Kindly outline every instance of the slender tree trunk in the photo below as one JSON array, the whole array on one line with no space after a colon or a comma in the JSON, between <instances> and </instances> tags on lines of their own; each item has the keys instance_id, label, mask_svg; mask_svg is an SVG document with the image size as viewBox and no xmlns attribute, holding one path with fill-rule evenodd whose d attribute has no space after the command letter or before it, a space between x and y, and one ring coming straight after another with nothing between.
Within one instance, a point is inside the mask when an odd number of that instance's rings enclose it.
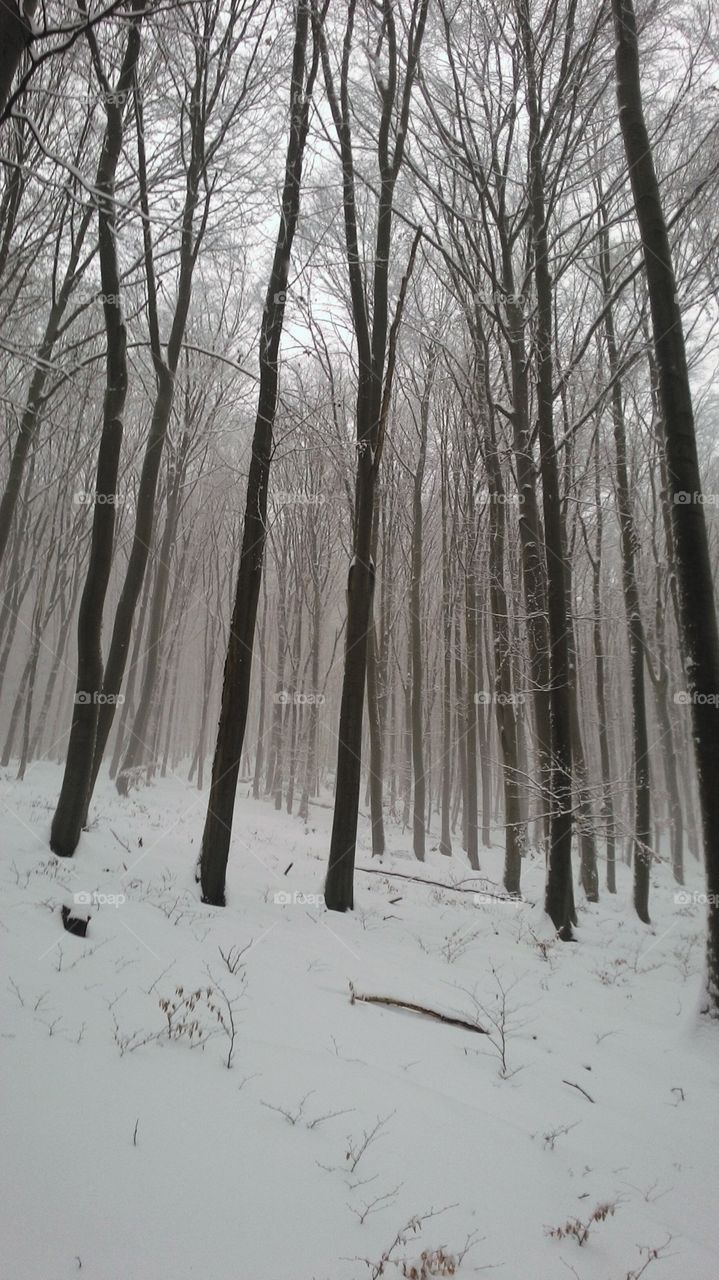
<instances>
[{"instance_id":1,"label":"slender tree trunk","mask_svg":"<svg viewBox=\"0 0 719 1280\"><path fill-rule=\"evenodd\" d=\"M115 778L121 761L126 737L127 726L134 716L134 696L135 684L140 665L141 646L145 635L145 624L154 576L152 572L146 574L141 602L133 642L126 687L119 724L117 729L109 773L111 779Z\"/></svg>"},{"instance_id":2,"label":"slender tree trunk","mask_svg":"<svg viewBox=\"0 0 719 1280\"><path fill-rule=\"evenodd\" d=\"M317 66L319 48L316 30L313 61L307 78L305 74L311 0L298 0L290 96L290 136L287 150L281 220L264 308L260 346L260 386L247 490L242 544L223 680L222 697L209 800L201 851L201 879L203 900L214 905L224 905L226 872L238 776L247 719L255 628L266 541L267 497L278 389L278 356L285 309L285 298L293 241L299 215L303 155L309 122L309 107Z\"/></svg>"},{"instance_id":3,"label":"slender tree trunk","mask_svg":"<svg viewBox=\"0 0 719 1280\"><path fill-rule=\"evenodd\" d=\"M525 322L521 299L517 298L510 251L506 246L503 253L512 383L513 439L519 503L518 514L530 673L532 689L532 704L541 816L546 853L550 834L551 792L551 737L549 647L546 571L542 550L544 540L537 499L534 462L530 442L529 415L528 364L524 332Z\"/></svg>"},{"instance_id":4,"label":"slender tree trunk","mask_svg":"<svg viewBox=\"0 0 719 1280\"><path fill-rule=\"evenodd\" d=\"M478 608L476 578L476 525L473 496L474 470L472 465L468 479L467 502L467 525L468 531L465 568L465 628L466 650L465 713L466 804L466 835L468 859L473 870L480 870L478 848L478 715L483 716L483 707L478 707L478 637L477 618ZM489 807L485 773L487 765L487 750L482 753L483 839L486 846L489 842Z\"/></svg>"},{"instance_id":5,"label":"slender tree trunk","mask_svg":"<svg viewBox=\"0 0 719 1280\"><path fill-rule=\"evenodd\" d=\"M405 14L408 38L402 88L398 86L398 58L394 6L388 2L383 5L383 29L390 66L386 83L381 83L381 117L377 150L380 178L372 287L373 315L371 324L358 244L354 170L349 111L349 62L356 2L349 0L339 100L334 90L332 72L326 44L322 45L324 79L341 151L346 246L354 329L358 347L359 365L356 417L357 458L352 559L348 574L345 660L339 722L336 792L328 868L325 884L325 903L330 910L344 911L354 906L354 864L361 779L361 754L368 639L374 594L375 568L371 555L376 486L392 384L396 343L407 285L420 239L416 234L389 335L389 269L392 244L393 203L396 181L402 165L412 89L427 16L428 0L413 0L411 15ZM391 121L400 120L390 154Z\"/></svg>"},{"instance_id":6,"label":"slender tree trunk","mask_svg":"<svg viewBox=\"0 0 719 1280\"><path fill-rule=\"evenodd\" d=\"M370 763L368 780L372 837L372 857L384 857L385 839L383 813L383 778L381 701L379 688L380 670L376 622L373 615L370 626L367 674L367 692L370 747ZM373 558L376 562L376 549L378 540L379 512L378 508L375 512L373 536Z\"/></svg>"},{"instance_id":7,"label":"slender tree trunk","mask_svg":"<svg viewBox=\"0 0 719 1280\"><path fill-rule=\"evenodd\" d=\"M634 907L643 923L650 923L648 906L651 863L651 804L649 762L649 748L644 671L645 642L636 566L638 543L629 485L623 397L612 307L609 303L612 287L607 210L602 200L600 204L601 227L600 234L600 265L605 303L605 327L609 369L612 380L612 414L616 459L617 499L621 539L623 588L628 632L633 738L634 811Z\"/></svg>"},{"instance_id":8,"label":"slender tree trunk","mask_svg":"<svg viewBox=\"0 0 719 1280\"><path fill-rule=\"evenodd\" d=\"M421 619L422 598L423 540L423 488L426 458L430 399L437 356L436 349L431 349L428 356L426 377L421 398L419 420L420 437L418 457L413 481L412 530L410 560L410 626L412 755L414 790L413 799L413 848L416 859L425 860L425 826L426 788L423 735L423 643Z\"/></svg>"},{"instance_id":9,"label":"slender tree trunk","mask_svg":"<svg viewBox=\"0 0 719 1280\"><path fill-rule=\"evenodd\" d=\"M574 915L571 860L572 830L572 780L571 715L569 693L568 602L559 482L553 420L552 287L549 265L549 245L542 148L541 119L528 0L519 0L519 15L527 84L527 108L529 120L530 204L534 259L534 274L537 302L536 338L537 358L537 409L545 538L547 550L548 605L551 691L550 697L552 745L550 842L545 907L561 937L571 938L571 923Z\"/></svg>"},{"instance_id":10,"label":"slender tree trunk","mask_svg":"<svg viewBox=\"0 0 719 1280\"><path fill-rule=\"evenodd\" d=\"M266 692L266 665L264 660L267 630L267 594L265 581L263 585L263 609L258 641L260 661L260 689L257 736L257 741L253 782L253 799L259 799L260 793L264 751Z\"/></svg>"},{"instance_id":11,"label":"slender tree trunk","mask_svg":"<svg viewBox=\"0 0 719 1280\"><path fill-rule=\"evenodd\" d=\"M145 662L136 710L123 762L116 775L116 785L119 795L126 795L145 761L152 767L151 727L156 706L158 672L160 668L161 645L166 624L166 607L170 578L172 550L175 544L179 514L181 482L184 469L179 465L168 498L166 520L158 552L153 594L151 602L145 653ZM95 776L100 764L100 756L95 756L94 761Z\"/></svg>"},{"instance_id":12,"label":"slender tree trunk","mask_svg":"<svg viewBox=\"0 0 719 1280\"><path fill-rule=\"evenodd\" d=\"M441 472L442 555L443 682L442 687L442 749L441 772L441 831L439 847L441 853L449 857L452 853L451 832L452 739L452 709L451 686L452 650L452 623L451 592L447 519L447 467L446 446L443 441L440 454Z\"/></svg>"},{"instance_id":13,"label":"slender tree trunk","mask_svg":"<svg viewBox=\"0 0 719 1280\"><path fill-rule=\"evenodd\" d=\"M609 748L607 697L605 669L606 660L605 645L602 623L602 602L601 585L603 542L603 522L599 460L599 434L595 440L595 512L596 526L594 555L590 553L592 576L593 621L592 630L599 746L602 781L602 812L606 845L606 885L609 893L616 893L616 827Z\"/></svg>"},{"instance_id":14,"label":"slender tree trunk","mask_svg":"<svg viewBox=\"0 0 719 1280\"><path fill-rule=\"evenodd\" d=\"M122 312L117 247L115 176L122 147L125 101L130 90L139 56L143 0L135 0L122 67L116 88L111 92L94 52L98 77L105 90L106 129L98 171L100 264L107 347L103 426L98 455L94 513L88 572L79 608L77 678L75 707L62 786L51 829L50 847L58 856L72 856L78 844L87 809L90 775L96 737L103 668L101 641L102 617L112 561L119 463L128 380L126 328Z\"/></svg>"}]
</instances>

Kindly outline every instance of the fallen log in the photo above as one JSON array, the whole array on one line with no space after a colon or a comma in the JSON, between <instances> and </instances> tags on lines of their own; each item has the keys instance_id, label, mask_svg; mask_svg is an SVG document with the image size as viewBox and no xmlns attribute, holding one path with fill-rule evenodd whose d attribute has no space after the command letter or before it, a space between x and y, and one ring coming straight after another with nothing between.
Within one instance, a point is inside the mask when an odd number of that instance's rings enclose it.
<instances>
[{"instance_id":1,"label":"fallen log","mask_svg":"<svg viewBox=\"0 0 719 1280\"><path fill-rule=\"evenodd\" d=\"M356 991L352 982L349 982L350 1003L361 1002L402 1009L432 1018L446 1024L466 1029L479 1034L488 1035L488 1031L477 1023L472 1023L419 1004L395 998L369 994L363 994Z\"/></svg>"}]
</instances>

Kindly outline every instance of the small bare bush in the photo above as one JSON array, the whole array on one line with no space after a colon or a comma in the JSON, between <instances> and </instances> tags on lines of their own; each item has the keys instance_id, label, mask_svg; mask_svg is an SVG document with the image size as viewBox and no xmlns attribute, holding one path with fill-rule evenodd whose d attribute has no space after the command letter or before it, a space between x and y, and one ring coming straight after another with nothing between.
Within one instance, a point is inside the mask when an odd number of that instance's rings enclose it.
<instances>
[{"instance_id":1,"label":"small bare bush","mask_svg":"<svg viewBox=\"0 0 719 1280\"><path fill-rule=\"evenodd\" d=\"M584 1222L576 1218L568 1219L564 1225L547 1229L547 1235L552 1238L562 1240L560 1239L574 1238L580 1247L585 1244L594 1225L607 1220L607 1218L614 1215L616 1208L616 1202L606 1202L596 1206L588 1219Z\"/></svg>"}]
</instances>

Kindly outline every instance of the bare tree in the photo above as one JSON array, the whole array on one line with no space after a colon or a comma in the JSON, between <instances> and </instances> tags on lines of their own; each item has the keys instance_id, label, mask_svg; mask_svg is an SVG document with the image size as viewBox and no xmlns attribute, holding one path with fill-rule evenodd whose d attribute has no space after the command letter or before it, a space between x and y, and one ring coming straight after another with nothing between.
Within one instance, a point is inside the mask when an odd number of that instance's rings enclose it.
<instances>
[{"instance_id":1,"label":"bare tree","mask_svg":"<svg viewBox=\"0 0 719 1280\"><path fill-rule=\"evenodd\" d=\"M248 712L251 667L266 536L267 498L278 390L278 357L285 311L286 293L293 241L299 217L303 159L309 124L309 111L319 58L318 33L324 15L311 15L311 0L298 0L290 93L290 130L286 160L281 220L266 297L260 342L260 387L247 490L243 536L223 682L222 699L207 815L203 835L200 865L203 901L224 906L226 872L238 776ZM311 17L314 33L312 58L308 60L307 50Z\"/></svg>"},{"instance_id":2,"label":"bare tree","mask_svg":"<svg viewBox=\"0 0 719 1280\"><path fill-rule=\"evenodd\" d=\"M617 96L620 122L642 244L651 311L659 396L662 412L680 602L702 819L709 905L708 912L706 1011L713 1017L719 1017L719 789L715 783L719 757L719 637L707 531L701 497L701 485L694 418L681 313L669 239L643 107L636 19L632 0L613 0Z\"/></svg>"},{"instance_id":3,"label":"bare tree","mask_svg":"<svg viewBox=\"0 0 719 1280\"><path fill-rule=\"evenodd\" d=\"M125 106L130 95L140 51L141 20L144 15L144 0L134 0L122 63L116 85L110 84L93 32L88 33L96 75L103 92L107 122L97 177L100 260L106 337L106 387L103 414L103 425L98 454L93 525L88 568L78 616L78 653L75 704L62 787L52 825L50 843L53 852L64 857L72 856L79 841L86 803L97 727L103 670L101 642L102 617L112 561L118 472L124 424L123 418L128 384L126 323L123 316L116 233L115 177L123 143Z\"/></svg>"},{"instance_id":4,"label":"bare tree","mask_svg":"<svg viewBox=\"0 0 719 1280\"><path fill-rule=\"evenodd\" d=\"M391 329L389 321L389 294L394 194L404 155L412 93L426 22L428 0L412 0L410 12L403 19L407 34L405 64L402 71L394 0L383 0L379 15L369 8L375 85L380 107L377 153L380 180L372 270L372 315L358 236L356 183L350 96L350 68L358 0L349 0L341 60L339 90L335 86L327 39L320 36L324 78L341 158L346 251L352 317L359 366L356 407L357 461L352 559L347 580L347 620L344 674L339 724L335 806L325 893L327 908L341 912L353 907L354 862L361 777L362 732L367 654L375 574L371 553L377 476L382 453L384 425L391 393L397 339L407 281L417 247L416 236Z\"/></svg>"}]
</instances>

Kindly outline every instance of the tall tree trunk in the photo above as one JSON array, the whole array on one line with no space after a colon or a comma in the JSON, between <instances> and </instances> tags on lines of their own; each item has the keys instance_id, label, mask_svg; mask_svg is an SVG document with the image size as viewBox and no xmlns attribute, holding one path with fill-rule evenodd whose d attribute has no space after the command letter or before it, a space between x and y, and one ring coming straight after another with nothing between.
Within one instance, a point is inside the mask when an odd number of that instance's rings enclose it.
<instances>
[{"instance_id":1,"label":"tall tree trunk","mask_svg":"<svg viewBox=\"0 0 719 1280\"><path fill-rule=\"evenodd\" d=\"M595 459L595 513L596 525L594 554L587 547L592 569L592 593L593 609L592 632L599 747L602 782L602 802L601 806L606 844L606 885L609 893L616 893L616 827L609 748L607 697L605 667L606 663L605 642L602 623L602 600L601 585L603 542L603 521L599 458L599 434L597 430L594 447Z\"/></svg>"},{"instance_id":2,"label":"tall tree trunk","mask_svg":"<svg viewBox=\"0 0 719 1280\"><path fill-rule=\"evenodd\" d=\"M439 848L441 853L449 857L452 853L451 832L452 739L452 709L451 686L452 650L452 620L447 503L448 505L446 443L442 441L440 449L441 481L442 574L442 621L443 651L442 718L441 803L441 830Z\"/></svg>"},{"instance_id":3,"label":"tall tree trunk","mask_svg":"<svg viewBox=\"0 0 719 1280\"><path fill-rule=\"evenodd\" d=\"M157 679L160 668L161 647L166 623L166 608L170 577L172 553L176 538L180 509L181 492L184 469L183 461L189 442L186 432L180 451L180 459L169 490L165 524L158 552L153 594L151 601L145 652L145 662L136 710L123 762L116 775L116 787L120 795L127 795L144 761L152 768L151 728L157 705ZM95 777L100 764L100 756L94 758Z\"/></svg>"},{"instance_id":4,"label":"tall tree trunk","mask_svg":"<svg viewBox=\"0 0 719 1280\"><path fill-rule=\"evenodd\" d=\"M257 736L252 795L254 799L259 799L264 758L265 718L267 680L266 675L266 663L264 659L267 630L267 595L266 580L263 584L263 601L262 620L260 625L258 641L260 664L260 689Z\"/></svg>"},{"instance_id":5,"label":"tall tree trunk","mask_svg":"<svg viewBox=\"0 0 719 1280\"><path fill-rule=\"evenodd\" d=\"M312 697L308 710L309 719L306 762L303 789L300 806L299 815L306 822L309 817L309 799L317 794L317 771L319 716L319 697L321 626L321 613L322 609L321 588L317 558L317 548L316 525L313 512L312 532L313 536L313 571L311 615L311 663Z\"/></svg>"},{"instance_id":6,"label":"tall tree trunk","mask_svg":"<svg viewBox=\"0 0 719 1280\"><path fill-rule=\"evenodd\" d=\"M494 664L493 699L499 741L502 757L501 784L503 789L505 836L504 885L508 894L518 895L520 891L522 853L526 842L522 821L518 765L517 721L512 683L512 672L509 609L505 584L506 494L498 450L493 412L488 393L487 377L481 317L478 313L476 317L475 354L477 365L475 387L488 483L489 511L489 589L492 624L492 643Z\"/></svg>"},{"instance_id":7,"label":"tall tree trunk","mask_svg":"<svg viewBox=\"0 0 719 1280\"><path fill-rule=\"evenodd\" d=\"M368 782L370 807L373 857L384 857L385 841L383 810L383 788L382 725L380 684L380 659L378 649L377 626L373 615L370 627L367 673L367 691L370 746L370 762ZM373 535L373 559L377 562L376 549L378 540L379 510L376 508Z\"/></svg>"},{"instance_id":8,"label":"tall tree trunk","mask_svg":"<svg viewBox=\"0 0 719 1280\"><path fill-rule=\"evenodd\" d=\"M562 938L569 939L574 914L571 860L572 830L572 779L571 716L569 691L568 602L560 494L553 418L552 285L549 267L549 246L542 147L541 116L534 56L534 44L528 0L519 0L518 8L526 74L529 125L530 205L537 304L536 337L538 430L547 564L551 694L551 792L550 843L544 907Z\"/></svg>"},{"instance_id":9,"label":"tall tree trunk","mask_svg":"<svg viewBox=\"0 0 719 1280\"><path fill-rule=\"evenodd\" d=\"M478 717L484 717L484 708L478 704L478 660L477 537L476 518L474 506L475 458L473 454L468 467L467 489L465 568L465 630L466 652L465 707L465 755L466 763L465 786L466 848L469 862L473 870L480 870L478 846ZM488 764L487 753L485 749L481 754L482 768L482 829L485 846L489 843L489 801L485 770Z\"/></svg>"},{"instance_id":10,"label":"tall tree trunk","mask_svg":"<svg viewBox=\"0 0 719 1280\"><path fill-rule=\"evenodd\" d=\"M410 561L410 627L412 755L414 788L413 799L413 849L416 858L423 862L425 858L426 786L423 741L423 643L421 619L422 601L423 537L423 488L426 459L430 400L437 357L436 347L428 352L425 379L420 402L419 425L419 451L413 480L412 526Z\"/></svg>"},{"instance_id":11,"label":"tall tree trunk","mask_svg":"<svg viewBox=\"0 0 719 1280\"><path fill-rule=\"evenodd\" d=\"M645 642L636 566L638 543L629 485L623 397L612 307L610 303L612 281L607 208L600 198L600 266L604 296L605 328L609 369L612 382L612 414L615 448L617 500L621 540L623 586L628 636L633 736L634 816L634 907L641 921L649 923L648 905L651 863L651 805L648 732L644 675Z\"/></svg>"},{"instance_id":12,"label":"tall tree trunk","mask_svg":"<svg viewBox=\"0 0 719 1280\"><path fill-rule=\"evenodd\" d=\"M357 457L352 560L348 573L345 660L339 722L336 792L325 893L326 907L340 912L354 907L354 866L361 777L361 753L368 638L373 603L375 568L371 555L376 486L393 377L397 336L407 287L419 241L416 233L391 329L389 325L389 275L395 186L403 161L412 90L426 21L428 0L415 0L403 19L407 35L404 74L400 76L394 5L384 0L382 32L389 65L386 82L378 80L381 108L377 153L380 175L372 285L373 319L368 316L368 290L363 275L357 228L357 212L350 116L349 68L356 0L349 0L341 75L340 97L336 95L326 42L322 39L322 60L326 88L341 153L346 250L355 337L357 341L359 370L356 406ZM392 123L396 120L394 144L391 148Z\"/></svg>"},{"instance_id":13,"label":"tall tree trunk","mask_svg":"<svg viewBox=\"0 0 719 1280\"><path fill-rule=\"evenodd\" d=\"M541 817L544 833L544 848L547 853L550 833L551 783L550 653L547 613L546 565L542 553L544 541L537 499L534 463L530 441L529 416L528 363L524 333L525 321L521 299L516 296L516 288L509 244L503 244L503 280L507 295L506 303L512 383L513 439L519 503L518 514L530 673L532 689L532 705Z\"/></svg>"},{"instance_id":14,"label":"tall tree trunk","mask_svg":"<svg viewBox=\"0 0 719 1280\"><path fill-rule=\"evenodd\" d=\"M719 1018L719 788L716 780L719 767L719 638L707 533L702 503L698 499L701 491L695 429L681 313L666 224L643 109L635 12L631 0L613 0L617 90L620 121L642 243L649 292L668 467L676 560L702 819L708 893L707 990L706 1012Z\"/></svg>"},{"instance_id":15,"label":"tall tree trunk","mask_svg":"<svg viewBox=\"0 0 719 1280\"><path fill-rule=\"evenodd\" d=\"M282 201L282 215L264 308L260 344L260 385L247 490L243 537L223 680L223 689L208 808L201 847L201 880L203 900L214 905L224 905L226 871L240 762L247 720L255 628L266 541L267 497L278 389L278 356L285 309L285 298L293 241L299 215L303 156L308 127L310 101L316 73L319 48L315 27L314 53L309 74L305 75L311 0L298 0L290 93L290 127Z\"/></svg>"},{"instance_id":16,"label":"tall tree trunk","mask_svg":"<svg viewBox=\"0 0 719 1280\"><path fill-rule=\"evenodd\" d=\"M101 69L97 48L91 43L98 79L103 87L107 122L97 177L100 262L107 347L103 425L98 455L93 525L87 576L79 607L77 679L74 713L60 797L51 827L50 846L56 855L70 857L77 847L87 807L90 775L95 743L103 672L101 637L103 612L113 553L118 472L128 380L126 328L122 312L117 247L115 177L122 146L125 103L132 85L139 56L143 0L134 0L123 62L116 88L112 91Z\"/></svg>"}]
</instances>

